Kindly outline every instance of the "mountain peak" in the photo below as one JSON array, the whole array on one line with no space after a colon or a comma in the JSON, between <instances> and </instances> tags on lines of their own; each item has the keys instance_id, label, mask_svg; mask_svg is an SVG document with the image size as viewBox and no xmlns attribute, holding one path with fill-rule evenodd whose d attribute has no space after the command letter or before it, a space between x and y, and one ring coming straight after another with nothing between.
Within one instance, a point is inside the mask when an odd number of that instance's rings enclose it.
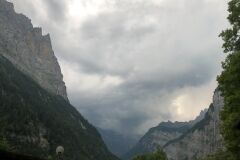
<instances>
[{"instance_id":1,"label":"mountain peak","mask_svg":"<svg viewBox=\"0 0 240 160\"><path fill-rule=\"evenodd\" d=\"M32 24L31 25L31 20L22 14L17 14L14 10L13 4L4 0L0 0L0 54L1 54L10 61L20 70L33 79L42 87L51 93L55 95L59 95L63 97L67 100L67 96L66 87L64 82L62 73L56 57L53 50L49 34L45 35L42 35L42 29L38 27L34 28Z\"/></svg>"}]
</instances>

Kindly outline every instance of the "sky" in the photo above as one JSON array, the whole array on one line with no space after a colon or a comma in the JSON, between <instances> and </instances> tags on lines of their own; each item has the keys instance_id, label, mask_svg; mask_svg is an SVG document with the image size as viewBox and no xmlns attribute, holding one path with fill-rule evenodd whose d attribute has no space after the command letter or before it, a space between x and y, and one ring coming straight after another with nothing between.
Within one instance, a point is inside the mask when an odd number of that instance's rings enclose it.
<instances>
[{"instance_id":1,"label":"sky","mask_svg":"<svg viewBox=\"0 0 240 160\"><path fill-rule=\"evenodd\" d=\"M64 77L70 102L94 125L105 129L110 129L128 135L142 134L162 121L187 121L195 118L201 110L208 107L212 99L213 92L217 85L216 77L221 71L221 62L224 57L222 50L222 40L218 36L220 32L228 26L227 18L227 0L99 0L8 0L13 2L18 13L23 13L31 19L35 27L41 26L45 34L50 33L55 54L59 61Z\"/></svg>"}]
</instances>

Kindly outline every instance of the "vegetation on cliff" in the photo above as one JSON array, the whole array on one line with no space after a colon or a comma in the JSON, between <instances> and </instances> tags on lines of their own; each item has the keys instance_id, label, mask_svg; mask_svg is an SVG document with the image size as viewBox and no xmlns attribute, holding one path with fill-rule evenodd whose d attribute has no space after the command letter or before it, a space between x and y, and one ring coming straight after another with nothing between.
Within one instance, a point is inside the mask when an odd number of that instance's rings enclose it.
<instances>
[{"instance_id":1,"label":"vegetation on cliff","mask_svg":"<svg viewBox=\"0 0 240 160\"><path fill-rule=\"evenodd\" d=\"M65 160L79 160L77 159L86 160L114 160L118 159L108 151L99 134L96 129L83 118L79 112L62 97L54 95L41 88L37 83L17 69L5 58L0 54L0 127L0 149L9 150L26 155L31 155L35 157L45 158L55 155L55 150L58 145L63 145L65 149Z\"/></svg>"}]
</instances>

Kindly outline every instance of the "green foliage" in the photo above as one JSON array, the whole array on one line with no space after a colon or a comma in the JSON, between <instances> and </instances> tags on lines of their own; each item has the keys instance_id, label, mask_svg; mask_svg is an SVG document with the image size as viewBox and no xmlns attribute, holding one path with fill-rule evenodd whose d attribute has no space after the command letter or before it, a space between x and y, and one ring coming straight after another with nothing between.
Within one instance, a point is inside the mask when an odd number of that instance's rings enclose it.
<instances>
[{"instance_id":1,"label":"green foliage","mask_svg":"<svg viewBox=\"0 0 240 160\"><path fill-rule=\"evenodd\" d=\"M203 160L235 160L235 159L231 153L224 151L219 151L213 155L210 155L206 158Z\"/></svg>"},{"instance_id":2,"label":"green foliage","mask_svg":"<svg viewBox=\"0 0 240 160\"><path fill-rule=\"evenodd\" d=\"M229 10L228 8L229 14L228 19L232 27L222 32L220 35L224 41L223 47L225 53L229 53L225 60L222 64L223 70L221 74L217 79L219 83L219 88L222 92L224 99L224 108L221 114L222 125L221 126L221 132L224 138L227 149L233 154L233 158L237 159L240 155L240 131L239 127L240 119L240 0L233 0L229 2Z\"/></svg>"},{"instance_id":3,"label":"green foliage","mask_svg":"<svg viewBox=\"0 0 240 160\"><path fill-rule=\"evenodd\" d=\"M131 160L167 160L167 156L166 155L163 151L163 150L158 147L157 151L155 153L151 153L139 156L137 156Z\"/></svg>"},{"instance_id":4,"label":"green foliage","mask_svg":"<svg viewBox=\"0 0 240 160\"><path fill-rule=\"evenodd\" d=\"M7 138L1 138L0 141L0 150L2 150L9 151L11 148L6 139Z\"/></svg>"},{"instance_id":5,"label":"green foliage","mask_svg":"<svg viewBox=\"0 0 240 160\"><path fill-rule=\"evenodd\" d=\"M224 41L223 48L225 53L231 52L238 51L240 50L240 40L239 36L240 22L240 17L239 19L240 11L240 1L238 0L233 0L229 2L229 9L228 7L229 14L228 19L231 25L231 28L227 29L220 34L220 35Z\"/></svg>"},{"instance_id":6,"label":"green foliage","mask_svg":"<svg viewBox=\"0 0 240 160\"><path fill-rule=\"evenodd\" d=\"M51 156L52 155L48 156L47 160L56 160Z\"/></svg>"}]
</instances>

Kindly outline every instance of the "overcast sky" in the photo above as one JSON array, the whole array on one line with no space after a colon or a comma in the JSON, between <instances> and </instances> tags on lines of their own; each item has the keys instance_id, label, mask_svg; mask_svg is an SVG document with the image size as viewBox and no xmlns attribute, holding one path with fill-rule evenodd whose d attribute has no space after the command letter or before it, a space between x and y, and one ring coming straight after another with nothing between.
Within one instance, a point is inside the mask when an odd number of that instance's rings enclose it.
<instances>
[{"instance_id":1,"label":"overcast sky","mask_svg":"<svg viewBox=\"0 0 240 160\"><path fill-rule=\"evenodd\" d=\"M162 121L171 120L186 121L194 118L203 109L209 106L213 92L217 84L215 79L221 70L220 63L223 57L221 46L222 42L218 35L227 25L227 0L11 0L15 5L15 11L23 13L32 19L34 26L41 26L45 34L50 33L55 54L59 60L67 87L68 95L71 102L90 122L97 126L107 129L112 129L127 134L142 134L147 130Z\"/></svg>"}]
</instances>

